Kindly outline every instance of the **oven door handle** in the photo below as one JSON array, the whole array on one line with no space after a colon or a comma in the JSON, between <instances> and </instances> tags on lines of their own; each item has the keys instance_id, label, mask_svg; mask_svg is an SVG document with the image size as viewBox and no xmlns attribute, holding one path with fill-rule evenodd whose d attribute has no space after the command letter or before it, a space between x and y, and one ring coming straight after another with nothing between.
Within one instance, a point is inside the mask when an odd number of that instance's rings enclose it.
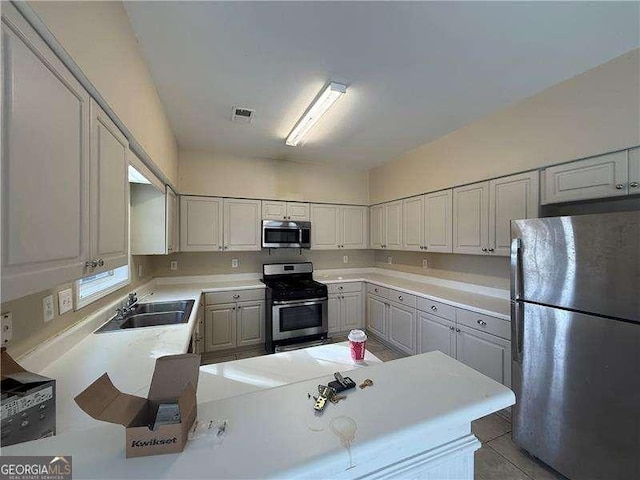
<instances>
[{"instance_id":1,"label":"oven door handle","mask_svg":"<svg viewBox=\"0 0 640 480\"><path fill-rule=\"evenodd\" d=\"M319 297L321 298L307 299L303 301L298 300L286 301L274 301L271 303L275 306L306 306L318 304L325 301L328 301L328 297Z\"/></svg>"}]
</instances>

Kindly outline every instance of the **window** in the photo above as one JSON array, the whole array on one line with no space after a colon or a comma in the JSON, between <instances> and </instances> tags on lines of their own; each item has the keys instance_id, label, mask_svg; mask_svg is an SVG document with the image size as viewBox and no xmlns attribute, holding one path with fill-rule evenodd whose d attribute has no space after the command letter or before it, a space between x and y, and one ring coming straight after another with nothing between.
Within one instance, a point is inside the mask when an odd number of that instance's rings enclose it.
<instances>
[{"instance_id":1,"label":"window","mask_svg":"<svg viewBox=\"0 0 640 480\"><path fill-rule=\"evenodd\" d=\"M111 270L80 279L76 283L76 309L79 309L105 296L130 283L129 264L124 266Z\"/></svg>"}]
</instances>

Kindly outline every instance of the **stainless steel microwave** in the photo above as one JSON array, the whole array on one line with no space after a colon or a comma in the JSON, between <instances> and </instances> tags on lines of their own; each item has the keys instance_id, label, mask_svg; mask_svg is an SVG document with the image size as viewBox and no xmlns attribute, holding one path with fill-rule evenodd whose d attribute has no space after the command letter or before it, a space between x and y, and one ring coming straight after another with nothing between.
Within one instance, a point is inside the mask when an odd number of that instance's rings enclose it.
<instances>
[{"instance_id":1,"label":"stainless steel microwave","mask_svg":"<svg viewBox=\"0 0 640 480\"><path fill-rule=\"evenodd\" d=\"M263 220L262 225L262 248L310 248L311 244L311 222L305 221L287 221Z\"/></svg>"}]
</instances>

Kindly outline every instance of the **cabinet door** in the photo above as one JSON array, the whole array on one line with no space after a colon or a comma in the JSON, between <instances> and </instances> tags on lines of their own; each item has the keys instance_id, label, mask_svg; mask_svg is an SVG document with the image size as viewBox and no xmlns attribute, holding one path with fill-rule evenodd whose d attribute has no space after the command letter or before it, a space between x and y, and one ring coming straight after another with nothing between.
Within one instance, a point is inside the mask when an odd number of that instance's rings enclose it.
<instances>
[{"instance_id":1,"label":"cabinet door","mask_svg":"<svg viewBox=\"0 0 640 480\"><path fill-rule=\"evenodd\" d=\"M449 253L453 252L452 235L452 193L452 189L447 190L424 195L424 242L425 250L430 252Z\"/></svg>"},{"instance_id":2,"label":"cabinet door","mask_svg":"<svg viewBox=\"0 0 640 480\"><path fill-rule=\"evenodd\" d=\"M89 95L10 3L2 3L2 175L2 300L6 301L47 289L92 273L83 266L89 255L89 154L90 102Z\"/></svg>"},{"instance_id":3,"label":"cabinet door","mask_svg":"<svg viewBox=\"0 0 640 480\"><path fill-rule=\"evenodd\" d=\"M402 222L403 228L402 240L403 250L414 250L419 251L424 250L425 243L424 240L424 197L420 196L402 200L403 218Z\"/></svg>"},{"instance_id":4,"label":"cabinet door","mask_svg":"<svg viewBox=\"0 0 640 480\"><path fill-rule=\"evenodd\" d=\"M419 353L425 353L438 350L448 355L453 358L456 358L455 327L455 323L425 312L419 312L418 323L418 346L417 348Z\"/></svg>"},{"instance_id":5,"label":"cabinet door","mask_svg":"<svg viewBox=\"0 0 640 480\"><path fill-rule=\"evenodd\" d=\"M238 302L237 307L236 323L237 325L237 346L240 347L265 343L265 301L256 301L254 302Z\"/></svg>"},{"instance_id":6,"label":"cabinet door","mask_svg":"<svg viewBox=\"0 0 640 480\"><path fill-rule=\"evenodd\" d=\"M224 245L222 249L232 251L261 251L261 200L256 200L234 199L224 198Z\"/></svg>"},{"instance_id":7,"label":"cabinet door","mask_svg":"<svg viewBox=\"0 0 640 480\"><path fill-rule=\"evenodd\" d=\"M414 309L392 303L390 303L388 309L388 341L401 350L409 354L416 354L416 310Z\"/></svg>"},{"instance_id":8,"label":"cabinet door","mask_svg":"<svg viewBox=\"0 0 640 480\"><path fill-rule=\"evenodd\" d=\"M463 326L459 325L457 329L456 344L457 359L465 364L491 378L507 386L511 385L511 346L510 342L486 333L482 332Z\"/></svg>"},{"instance_id":9,"label":"cabinet door","mask_svg":"<svg viewBox=\"0 0 640 480\"><path fill-rule=\"evenodd\" d=\"M309 203L291 202L287 202L286 208L287 210L287 219L293 221L309 221L310 215L309 207Z\"/></svg>"},{"instance_id":10,"label":"cabinet door","mask_svg":"<svg viewBox=\"0 0 640 480\"><path fill-rule=\"evenodd\" d=\"M367 329L381 338L386 339L387 335L387 310L386 303L378 297L368 294L367 297Z\"/></svg>"},{"instance_id":11,"label":"cabinet door","mask_svg":"<svg viewBox=\"0 0 640 480\"><path fill-rule=\"evenodd\" d=\"M385 241L384 205L378 205L370 207L370 220L369 224L370 228L370 232L369 236L370 242L370 247L373 249L381 249Z\"/></svg>"},{"instance_id":12,"label":"cabinet door","mask_svg":"<svg viewBox=\"0 0 640 480\"><path fill-rule=\"evenodd\" d=\"M322 249L326 250L333 249L338 249L339 241L339 211L340 207L336 205L311 204L312 241L311 249Z\"/></svg>"},{"instance_id":13,"label":"cabinet door","mask_svg":"<svg viewBox=\"0 0 640 480\"><path fill-rule=\"evenodd\" d=\"M368 249L368 208L359 206L342 206L340 209L340 243L342 249Z\"/></svg>"},{"instance_id":14,"label":"cabinet door","mask_svg":"<svg viewBox=\"0 0 640 480\"><path fill-rule=\"evenodd\" d=\"M102 109L92 99L91 104L91 160L90 164L91 180L91 222L91 232L92 258L97 260L102 264L95 268L92 273L110 270L128 264L129 189L128 176L128 141Z\"/></svg>"},{"instance_id":15,"label":"cabinet door","mask_svg":"<svg viewBox=\"0 0 640 480\"><path fill-rule=\"evenodd\" d=\"M544 191L543 204L555 203L626 195L628 191L627 181L628 177L628 163L627 152L623 151L551 167L544 170Z\"/></svg>"},{"instance_id":16,"label":"cabinet door","mask_svg":"<svg viewBox=\"0 0 640 480\"><path fill-rule=\"evenodd\" d=\"M205 314L205 338L204 351L207 352L227 349L236 347L236 303L232 304L221 304L206 307Z\"/></svg>"},{"instance_id":17,"label":"cabinet door","mask_svg":"<svg viewBox=\"0 0 640 480\"><path fill-rule=\"evenodd\" d=\"M192 337L191 352L198 354L202 353L203 348L204 318L204 309L202 304L199 304L196 323Z\"/></svg>"},{"instance_id":18,"label":"cabinet door","mask_svg":"<svg viewBox=\"0 0 640 480\"><path fill-rule=\"evenodd\" d=\"M166 221L168 205L166 191L159 191L154 184L130 183L130 249L132 255L167 254L167 244L168 238Z\"/></svg>"},{"instance_id":19,"label":"cabinet door","mask_svg":"<svg viewBox=\"0 0 640 480\"><path fill-rule=\"evenodd\" d=\"M262 219L269 220L286 220L287 214L287 206L286 202L276 201L262 201Z\"/></svg>"},{"instance_id":20,"label":"cabinet door","mask_svg":"<svg viewBox=\"0 0 640 480\"><path fill-rule=\"evenodd\" d=\"M328 295L328 329L329 333L333 333L341 331L341 295L336 294Z\"/></svg>"},{"instance_id":21,"label":"cabinet door","mask_svg":"<svg viewBox=\"0 0 640 480\"><path fill-rule=\"evenodd\" d=\"M488 250L488 223L489 201L489 182L483 182L453 189L453 253L482 254Z\"/></svg>"},{"instance_id":22,"label":"cabinet door","mask_svg":"<svg viewBox=\"0 0 640 480\"><path fill-rule=\"evenodd\" d=\"M385 211L385 239L384 248L387 249L399 250L402 246L402 201L394 201L396 202L391 202L384 205Z\"/></svg>"},{"instance_id":23,"label":"cabinet door","mask_svg":"<svg viewBox=\"0 0 640 480\"><path fill-rule=\"evenodd\" d=\"M180 196L180 251L215 251L222 250L223 246L223 237L222 233L223 227L223 199L211 197L185 196Z\"/></svg>"},{"instance_id":24,"label":"cabinet door","mask_svg":"<svg viewBox=\"0 0 640 480\"><path fill-rule=\"evenodd\" d=\"M168 185L166 188L166 235L167 253L173 253L179 251L178 244L178 197Z\"/></svg>"},{"instance_id":25,"label":"cabinet door","mask_svg":"<svg viewBox=\"0 0 640 480\"><path fill-rule=\"evenodd\" d=\"M341 294L341 303L340 307L341 311L341 328L344 332L353 329L361 329L363 326L362 303L362 293L358 292L356 293L349 293Z\"/></svg>"},{"instance_id":26,"label":"cabinet door","mask_svg":"<svg viewBox=\"0 0 640 480\"><path fill-rule=\"evenodd\" d=\"M629 193L633 195L640 194L640 147L639 147L629 150L628 154L629 166Z\"/></svg>"},{"instance_id":27,"label":"cabinet door","mask_svg":"<svg viewBox=\"0 0 640 480\"><path fill-rule=\"evenodd\" d=\"M534 218L538 218L539 202L539 174L536 170L520 174L490 181L489 240L489 252L498 255L509 256L511 237L510 224L511 220Z\"/></svg>"}]
</instances>

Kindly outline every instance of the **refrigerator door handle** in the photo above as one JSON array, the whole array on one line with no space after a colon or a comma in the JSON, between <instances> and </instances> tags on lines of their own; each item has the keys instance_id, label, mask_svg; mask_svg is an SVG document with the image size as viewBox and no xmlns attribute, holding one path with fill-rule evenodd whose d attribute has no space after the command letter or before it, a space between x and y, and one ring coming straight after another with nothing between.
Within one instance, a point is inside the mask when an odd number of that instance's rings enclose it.
<instances>
[{"instance_id":1,"label":"refrigerator door handle","mask_svg":"<svg viewBox=\"0 0 640 480\"><path fill-rule=\"evenodd\" d=\"M523 359L523 351L522 353L523 340L524 304L519 301L511 301L511 326L512 340L511 344L512 356L512 361L521 364Z\"/></svg>"},{"instance_id":2,"label":"refrigerator door handle","mask_svg":"<svg viewBox=\"0 0 640 480\"><path fill-rule=\"evenodd\" d=\"M511 300L519 300L523 298L522 257L521 259L522 247L522 240L519 238L513 238L511 244L511 254L510 258L511 264Z\"/></svg>"}]
</instances>

